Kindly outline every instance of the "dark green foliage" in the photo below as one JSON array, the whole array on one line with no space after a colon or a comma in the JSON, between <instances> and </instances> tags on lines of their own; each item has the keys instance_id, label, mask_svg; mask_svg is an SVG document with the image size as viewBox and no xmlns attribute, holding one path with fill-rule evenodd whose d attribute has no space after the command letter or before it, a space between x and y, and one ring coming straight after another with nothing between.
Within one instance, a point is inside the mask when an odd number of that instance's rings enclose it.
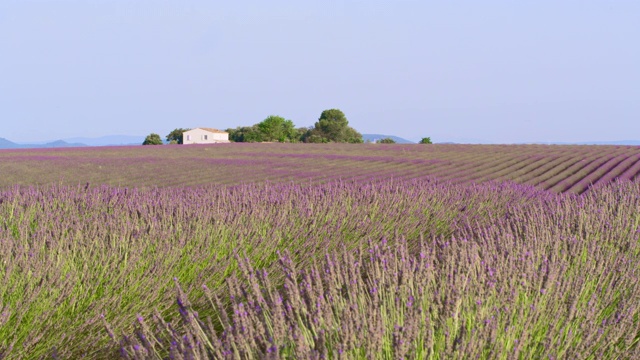
<instances>
[{"instance_id":1,"label":"dark green foliage","mask_svg":"<svg viewBox=\"0 0 640 360\"><path fill-rule=\"evenodd\" d=\"M319 131L329 139L338 142L342 137L342 133L348 126L348 121L345 115L341 110L337 109L329 109L322 112L318 121L315 126L318 131Z\"/></svg>"},{"instance_id":2,"label":"dark green foliage","mask_svg":"<svg viewBox=\"0 0 640 360\"><path fill-rule=\"evenodd\" d=\"M313 128L314 127L301 127L296 129L296 135L297 141L302 142L307 142L305 140L307 136Z\"/></svg>"},{"instance_id":3,"label":"dark green foliage","mask_svg":"<svg viewBox=\"0 0 640 360\"><path fill-rule=\"evenodd\" d=\"M238 127L234 129L231 128L224 130L229 133L229 140L233 142L259 142L263 141L262 134L258 128L256 124L252 126L246 126Z\"/></svg>"},{"instance_id":4,"label":"dark green foliage","mask_svg":"<svg viewBox=\"0 0 640 360\"><path fill-rule=\"evenodd\" d=\"M354 129L348 126L348 122L343 112L337 109L330 109L322 112L318 122L316 122L314 127L307 128L303 127L299 128L295 128L294 122L278 115L272 115L268 117L261 122L249 127L245 126L226 130L229 134L229 140L233 142L295 142L318 143L363 143L362 135Z\"/></svg>"},{"instance_id":5,"label":"dark green foliage","mask_svg":"<svg viewBox=\"0 0 640 360\"><path fill-rule=\"evenodd\" d=\"M305 132L303 133L301 137L301 141L307 143L328 143L329 141L327 138L322 136L322 134L314 128L310 128Z\"/></svg>"},{"instance_id":6,"label":"dark green foliage","mask_svg":"<svg viewBox=\"0 0 640 360\"><path fill-rule=\"evenodd\" d=\"M431 138L429 137L425 137L420 140L419 144L432 144Z\"/></svg>"},{"instance_id":7,"label":"dark green foliage","mask_svg":"<svg viewBox=\"0 0 640 360\"><path fill-rule=\"evenodd\" d=\"M185 131L189 131L190 129L177 128L172 131L166 136L166 141L170 143L184 144L183 143L183 134Z\"/></svg>"},{"instance_id":8,"label":"dark green foliage","mask_svg":"<svg viewBox=\"0 0 640 360\"><path fill-rule=\"evenodd\" d=\"M363 143L363 141L362 134L355 130L355 129L351 127L348 127L344 130L343 135L343 142L350 143Z\"/></svg>"},{"instance_id":9,"label":"dark green foliage","mask_svg":"<svg viewBox=\"0 0 640 360\"><path fill-rule=\"evenodd\" d=\"M384 144L394 144L397 142L390 138L384 138L379 140L378 139L377 143Z\"/></svg>"},{"instance_id":10,"label":"dark green foliage","mask_svg":"<svg viewBox=\"0 0 640 360\"><path fill-rule=\"evenodd\" d=\"M159 135L155 133L150 133L145 139L142 145L162 145L163 143L161 138L160 135Z\"/></svg>"},{"instance_id":11,"label":"dark green foliage","mask_svg":"<svg viewBox=\"0 0 640 360\"><path fill-rule=\"evenodd\" d=\"M233 142L299 142L303 133L296 129L293 122L280 116L271 115L259 123L252 126L244 126L226 130L229 134L229 140Z\"/></svg>"},{"instance_id":12,"label":"dark green foliage","mask_svg":"<svg viewBox=\"0 0 640 360\"><path fill-rule=\"evenodd\" d=\"M298 135L293 122L282 117L274 115L271 115L256 125L261 135L262 141L273 142L298 142Z\"/></svg>"},{"instance_id":13,"label":"dark green foliage","mask_svg":"<svg viewBox=\"0 0 640 360\"><path fill-rule=\"evenodd\" d=\"M303 137L303 142L314 143L326 143L330 142L345 143L363 143L362 135L354 129L348 126L348 121L344 113L338 109L329 109L322 112L319 119L315 124L314 128L310 129Z\"/></svg>"}]
</instances>

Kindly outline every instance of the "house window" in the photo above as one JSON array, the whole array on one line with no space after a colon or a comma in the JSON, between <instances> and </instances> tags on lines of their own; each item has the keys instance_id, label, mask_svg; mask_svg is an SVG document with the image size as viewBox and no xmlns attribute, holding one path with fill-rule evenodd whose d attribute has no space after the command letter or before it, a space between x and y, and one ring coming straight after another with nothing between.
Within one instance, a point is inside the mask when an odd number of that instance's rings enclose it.
<instances>
[{"instance_id":1,"label":"house window","mask_svg":"<svg viewBox=\"0 0 640 360\"><path fill-rule=\"evenodd\" d=\"M190 141L191 140L191 136L189 135L187 135L186 140Z\"/></svg>"},{"instance_id":2,"label":"house window","mask_svg":"<svg viewBox=\"0 0 640 360\"><path fill-rule=\"evenodd\" d=\"M203 140L208 140L208 135L203 135Z\"/></svg>"}]
</instances>

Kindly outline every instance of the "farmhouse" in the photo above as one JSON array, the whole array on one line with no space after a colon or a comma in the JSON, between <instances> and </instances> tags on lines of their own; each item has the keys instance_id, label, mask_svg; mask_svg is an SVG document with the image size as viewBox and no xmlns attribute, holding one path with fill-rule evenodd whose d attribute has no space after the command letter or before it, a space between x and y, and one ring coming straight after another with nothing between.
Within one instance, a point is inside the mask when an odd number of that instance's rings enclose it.
<instances>
[{"instance_id":1,"label":"farmhouse","mask_svg":"<svg viewBox=\"0 0 640 360\"><path fill-rule=\"evenodd\" d=\"M209 128L196 128L191 130L185 131L183 134L183 144L202 144L225 143L229 143L229 133L217 129Z\"/></svg>"}]
</instances>

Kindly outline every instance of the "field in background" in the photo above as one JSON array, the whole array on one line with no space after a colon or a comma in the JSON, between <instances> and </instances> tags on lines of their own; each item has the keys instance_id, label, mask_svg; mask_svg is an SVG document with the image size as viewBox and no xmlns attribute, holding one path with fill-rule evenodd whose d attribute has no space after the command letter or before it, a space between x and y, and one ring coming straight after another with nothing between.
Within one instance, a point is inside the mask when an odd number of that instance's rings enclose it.
<instances>
[{"instance_id":1,"label":"field in background","mask_svg":"<svg viewBox=\"0 0 640 360\"><path fill-rule=\"evenodd\" d=\"M267 181L274 182L294 181L316 183L340 178L366 180L372 177L387 177L410 179L433 177L458 183L508 180L558 192L582 193L592 184L607 183L617 178L630 180L640 178L640 147L628 146L495 145L435 145L331 144L226 144L217 145L110 147L94 148L10 150L0 151L0 187L16 185L66 184L71 185L85 184L98 185L104 184L128 187L153 186L196 186L212 184L226 185Z\"/></svg>"},{"instance_id":2,"label":"field in background","mask_svg":"<svg viewBox=\"0 0 640 360\"><path fill-rule=\"evenodd\" d=\"M0 151L0 359L45 358L215 358L637 358L640 354L640 189L638 147L564 146L231 144L208 146L180 146Z\"/></svg>"}]
</instances>

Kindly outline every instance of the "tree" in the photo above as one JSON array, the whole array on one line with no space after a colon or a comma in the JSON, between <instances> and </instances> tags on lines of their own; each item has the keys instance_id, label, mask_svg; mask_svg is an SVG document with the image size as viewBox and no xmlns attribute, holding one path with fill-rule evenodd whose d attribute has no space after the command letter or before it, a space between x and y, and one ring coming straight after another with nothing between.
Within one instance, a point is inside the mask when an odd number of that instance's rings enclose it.
<instances>
[{"instance_id":1,"label":"tree","mask_svg":"<svg viewBox=\"0 0 640 360\"><path fill-rule=\"evenodd\" d=\"M159 135L155 133L152 133L146 137L142 145L162 145L163 143L161 138L160 135Z\"/></svg>"},{"instance_id":2,"label":"tree","mask_svg":"<svg viewBox=\"0 0 640 360\"><path fill-rule=\"evenodd\" d=\"M252 126L244 126L233 129L225 129L229 134L229 140L233 142L293 142L298 142L306 132L307 128L296 129L292 121L276 115L271 115L259 123Z\"/></svg>"},{"instance_id":3,"label":"tree","mask_svg":"<svg viewBox=\"0 0 640 360\"><path fill-rule=\"evenodd\" d=\"M420 140L419 144L432 144L432 142L430 138L431 137L425 137Z\"/></svg>"},{"instance_id":4,"label":"tree","mask_svg":"<svg viewBox=\"0 0 640 360\"><path fill-rule=\"evenodd\" d=\"M238 127L234 129L232 128L228 128L225 130L229 135L229 140L232 142L240 142L242 141L238 141L240 134L239 135L240 129L240 127Z\"/></svg>"},{"instance_id":5,"label":"tree","mask_svg":"<svg viewBox=\"0 0 640 360\"><path fill-rule=\"evenodd\" d=\"M314 128L312 127L301 127L296 129L296 142L307 142L305 141L307 134Z\"/></svg>"},{"instance_id":6,"label":"tree","mask_svg":"<svg viewBox=\"0 0 640 360\"><path fill-rule=\"evenodd\" d=\"M344 142L349 143L364 143L363 139L362 134L357 131L353 128L351 127L347 127L344 132L343 135Z\"/></svg>"},{"instance_id":7,"label":"tree","mask_svg":"<svg viewBox=\"0 0 640 360\"><path fill-rule=\"evenodd\" d=\"M178 144L183 144L183 134L185 131L189 131L190 129L177 128L172 131L166 136L166 141L170 143L174 142Z\"/></svg>"},{"instance_id":8,"label":"tree","mask_svg":"<svg viewBox=\"0 0 640 360\"><path fill-rule=\"evenodd\" d=\"M313 128L308 130L307 131L302 137L302 141L306 143L327 143L330 141L325 137L323 137L321 133L320 133L317 129Z\"/></svg>"},{"instance_id":9,"label":"tree","mask_svg":"<svg viewBox=\"0 0 640 360\"><path fill-rule=\"evenodd\" d=\"M348 126L348 122L344 113L338 109L329 109L322 112L318 121L315 125L316 129L330 141L341 142L342 137L342 133Z\"/></svg>"},{"instance_id":10,"label":"tree","mask_svg":"<svg viewBox=\"0 0 640 360\"><path fill-rule=\"evenodd\" d=\"M377 141L377 143L384 144L394 144L397 142L392 139L392 138L386 137L388 138L384 138Z\"/></svg>"},{"instance_id":11,"label":"tree","mask_svg":"<svg viewBox=\"0 0 640 360\"><path fill-rule=\"evenodd\" d=\"M234 129L225 129L229 134L229 140L233 142L259 142L263 141L261 132L259 130L256 125L252 126L248 126L238 127Z\"/></svg>"},{"instance_id":12,"label":"tree","mask_svg":"<svg viewBox=\"0 0 640 360\"><path fill-rule=\"evenodd\" d=\"M319 142L321 143L332 142L363 143L362 135L354 129L348 126L348 120L342 111L338 109L329 109L322 112L319 119L315 124L314 128L308 131L303 137L305 142Z\"/></svg>"},{"instance_id":13,"label":"tree","mask_svg":"<svg viewBox=\"0 0 640 360\"><path fill-rule=\"evenodd\" d=\"M256 125L262 136L262 141L268 141L289 142L296 141L297 133L293 122L284 118L279 116L271 115Z\"/></svg>"}]
</instances>

